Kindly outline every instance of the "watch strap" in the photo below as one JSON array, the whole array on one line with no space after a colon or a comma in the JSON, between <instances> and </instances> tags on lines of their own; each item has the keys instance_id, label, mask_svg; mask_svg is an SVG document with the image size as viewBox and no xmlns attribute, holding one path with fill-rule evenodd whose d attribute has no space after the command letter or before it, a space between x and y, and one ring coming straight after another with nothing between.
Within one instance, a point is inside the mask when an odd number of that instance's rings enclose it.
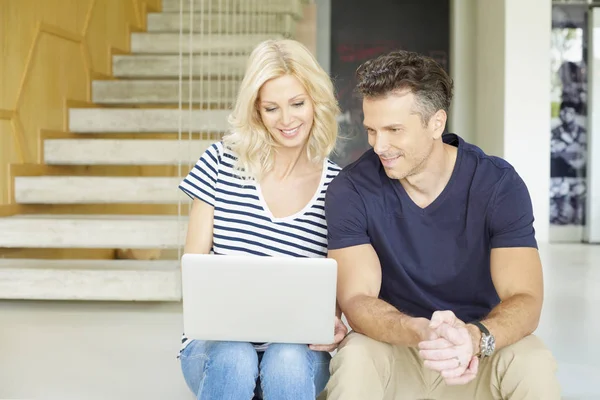
<instances>
[{"instance_id":1,"label":"watch strap","mask_svg":"<svg viewBox=\"0 0 600 400\"><path fill-rule=\"evenodd\" d=\"M490 334L489 330L480 322L478 321L472 321L470 323L478 327L478 328L484 335L489 336Z\"/></svg>"},{"instance_id":2,"label":"watch strap","mask_svg":"<svg viewBox=\"0 0 600 400\"><path fill-rule=\"evenodd\" d=\"M480 330L482 335L480 345L479 351L474 355L476 356L481 359L481 358L489 356L493 353L495 345L494 344L495 340L485 325L478 321L474 321L470 323L474 325Z\"/></svg>"}]
</instances>

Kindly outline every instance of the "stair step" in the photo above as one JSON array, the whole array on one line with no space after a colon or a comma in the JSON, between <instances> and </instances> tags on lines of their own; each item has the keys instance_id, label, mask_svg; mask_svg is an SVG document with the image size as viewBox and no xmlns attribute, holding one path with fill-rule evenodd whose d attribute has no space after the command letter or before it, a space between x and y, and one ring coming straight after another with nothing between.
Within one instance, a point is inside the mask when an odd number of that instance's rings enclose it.
<instances>
[{"instance_id":1,"label":"stair step","mask_svg":"<svg viewBox=\"0 0 600 400\"><path fill-rule=\"evenodd\" d=\"M189 78L190 74L190 58L187 54L182 56L181 68L178 55L117 55L113 57L113 73L116 78L167 78L178 79L180 72L183 78ZM228 55L225 57L209 57L197 55L191 57L192 73L192 77L197 78L204 78L216 76L232 77L239 78L243 77L248 57L245 55Z\"/></svg>"},{"instance_id":2,"label":"stair step","mask_svg":"<svg viewBox=\"0 0 600 400\"><path fill-rule=\"evenodd\" d=\"M180 83L175 80L128 80L122 81L108 80L106 81L93 81L93 102L97 104L179 104ZM240 82L236 80L204 80L193 82L192 90L192 104L234 104ZM181 98L184 103L189 103L190 86L186 80L181 85Z\"/></svg>"},{"instance_id":3,"label":"stair step","mask_svg":"<svg viewBox=\"0 0 600 400\"><path fill-rule=\"evenodd\" d=\"M162 260L145 261L137 260L51 260L29 259L0 259L0 299L41 300L89 300L112 301L179 301L181 297L181 279L178 261Z\"/></svg>"},{"instance_id":4,"label":"stair step","mask_svg":"<svg viewBox=\"0 0 600 400\"><path fill-rule=\"evenodd\" d=\"M120 108L70 108L69 113L69 131L77 133L95 133L112 132L116 133L139 132L179 132L180 123L183 132L193 131L198 132L225 132L228 128L227 117L231 111L225 110L204 110L154 109Z\"/></svg>"},{"instance_id":5,"label":"stair step","mask_svg":"<svg viewBox=\"0 0 600 400\"><path fill-rule=\"evenodd\" d=\"M11 248L119 248L148 249L178 248L184 242L188 218L175 216L112 215L84 215L52 214L44 215L32 214L30 215L17 215L0 218L0 247Z\"/></svg>"},{"instance_id":6,"label":"stair step","mask_svg":"<svg viewBox=\"0 0 600 400\"><path fill-rule=\"evenodd\" d=\"M302 0L205 0L185 0L182 2L179 0L163 0L162 7L162 12L178 12L183 8L183 11L190 11L192 5L194 13L226 12L237 13L288 13L299 19L303 16ZM182 8L181 3L184 3Z\"/></svg>"},{"instance_id":7,"label":"stair step","mask_svg":"<svg viewBox=\"0 0 600 400\"><path fill-rule=\"evenodd\" d=\"M138 204L175 204L179 201L186 202L187 196L177 188L182 179L175 177L146 177L100 176L16 176L14 189L15 201L19 204L123 204L131 203Z\"/></svg>"},{"instance_id":8,"label":"stair step","mask_svg":"<svg viewBox=\"0 0 600 400\"><path fill-rule=\"evenodd\" d=\"M50 165L174 165L195 163L201 155L214 141L204 140L183 140L119 139L45 139L44 144L44 163Z\"/></svg>"},{"instance_id":9,"label":"stair step","mask_svg":"<svg viewBox=\"0 0 600 400\"><path fill-rule=\"evenodd\" d=\"M265 40L272 39L281 38L281 35L269 34L218 34L214 35L192 34L192 45L190 50L189 35L185 35L181 36L177 33L131 33L131 53L154 54L179 54L180 50L180 45L184 54L189 54L190 51L194 54L211 54L215 55L236 54L248 54L253 50L256 45Z\"/></svg>"},{"instance_id":10,"label":"stair step","mask_svg":"<svg viewBox=\"0 0 600 400\"><path fill-rule=\"evenodd\" d=\"M147 28L148 32L174 32L179 33L182 26L182 32L189 32L191 27L194 32L207 34L240 33L257 33L280 34L288 37L294 35L295 29L295 21L292 15L288 14L230 14L223 8L221 13L215 13L193 14L191 24L190 22L190 13L184 13L181 20L179 13L148 13Z\"/></svg>"}]
</instances>

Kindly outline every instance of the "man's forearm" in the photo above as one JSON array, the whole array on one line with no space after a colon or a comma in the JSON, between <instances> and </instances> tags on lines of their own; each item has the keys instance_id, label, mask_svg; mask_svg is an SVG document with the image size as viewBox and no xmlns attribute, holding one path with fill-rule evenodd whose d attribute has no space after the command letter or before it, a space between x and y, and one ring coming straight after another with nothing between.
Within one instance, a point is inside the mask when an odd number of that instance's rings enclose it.
<instances>
[{"instance_id":1,"label":"man's forearm","mask_svg":"<svg viewBox=\"0 0 600 400\"><path fill-rule=\"evenodd\" d=\"M391 305L380 299L364 295L359 295L348 301L343 310L350 325L354 331L365 335L373 339L386 343L416 347L421 339L413 326L415 319L399 311Z\"/></svg>"},{"instance_id":2,"label":"man's forearm","mask_svg":"<svg viewBox=\"0 0 600 400\"><path fill-rule=\"evenodd\" d=\"M498 305L481 321L495 338L495 348L498 350L514 343L533 332L537 328L540 316L542 301L530 295L524 294L517 294L503 301ZM480 332L477 327L469 324L469 328L475 341L476 349L479 349Z\"/></svg>"}]
</instances>

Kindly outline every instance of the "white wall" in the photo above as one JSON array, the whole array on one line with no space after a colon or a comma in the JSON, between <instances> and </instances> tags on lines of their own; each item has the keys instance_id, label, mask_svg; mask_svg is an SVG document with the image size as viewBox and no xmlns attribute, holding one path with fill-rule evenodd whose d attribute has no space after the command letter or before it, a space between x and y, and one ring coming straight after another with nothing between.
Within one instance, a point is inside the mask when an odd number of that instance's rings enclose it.
<instances>
[{"instance_id":1,"label":"white wall","mask_svg":"<svg viewBox=\"0 0 600 400\"><path fill-rule=\"evenodd\" d=\"M328 73L330 73L331 55L331 0L314 0L317 7L316 13L317 21L316 20L317 30L316 34L317 44L316 58L324 70Z\"/></svg>"},{"instance_id":2,"label":"white wall","mask_svg":"<svg viewBox=\"0 0 600 400\"><path fill-rule=\"evenodd\" d=\"M476 22L476 0L453 0L451 6L451 12L450 28L452 33L450 45L450 73L454 81L455 87L453 102L450 110L449 121L449 131L456 133L469 142L474 142L477 130L475 125L476 97L476 79L474 79L476 72Z\"/></svg>"},{"instance_id":3,"label":"white wall","mask_svg":"<svg viewBox=\"0 0 600 400\"><path fill-rule=\"evenodd\" d=\"M177 356L182 330L181 303L146 304L142 303L46 302L0 301L0 399L83 400L142 400L193 399L182 377Z\"/></svg>"},{"instance_id":4,"label":"white wall","mask_svg":"<svg viewBox=\"0 0 600 400\"><path fill-rule=\"evenodd\" d=\"M505 19L505 69L504 130L504 157L513 164L526 183L531 193L536 220L535 225L538 241L549 241L549 193L550 171L550 98L550 62L551 2L547 0L506 0Z\"/></svg>"},{"instance_id":5,"label":"white wall","mask_svg":"<svg viewBox=\"0 0 600 400\"><path fill-rule=\"evenodd\" d=\"M476 131L475 136L475 143L488 153L501 157L505 156L503 147L505 127L504 125L505 83L505 29L504 0L500 1L476 2L476 49L475 53L476 61L475 85L476 93L476 105L474 114Z\"/></svg>"},{"instance_id":6,"label":"white wall","mask_svg":"<svg viewBox=\"0 0 600 400\"><path fill-rule=\"evenodd\" d=\"M452 131L471 140L489 154L503 157L514 166L529 188L534 208L536 236L539 242L547 242L549 234L549 212L550 72L549 65L551 14L551 2L547 0L515 0L473 1L453 0L452 5L451 48L455 50L451 73L456 83L456 95L450 127Z\"/></svg>"}]
</instances>

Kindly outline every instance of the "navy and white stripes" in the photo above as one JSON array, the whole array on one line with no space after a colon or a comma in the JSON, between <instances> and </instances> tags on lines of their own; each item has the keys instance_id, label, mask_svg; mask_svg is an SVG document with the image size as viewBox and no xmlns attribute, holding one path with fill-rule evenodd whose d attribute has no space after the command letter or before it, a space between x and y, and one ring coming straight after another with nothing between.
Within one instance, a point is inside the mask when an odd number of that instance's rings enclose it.
<instances>
[{"instance_id":1,"label":"navy and white stripes","mask_svg":"<svg viewBox=\"0 0 600 400\"><path fill-rule=\"evenodd\" d=\"M180 185L180 189L193 198L199 198L214 207L213 252L217 254L230 255L244 255L311 257L327 257L327 228L324 213L325 192L330 182L339 173L340 168L329 160L325 160L323 172L319 188L306 207L294 215L283 218L276 218L272 216L261 194L260 186L253 181L246 181L234 174L233 167L235 157L229 149L225 149L221 141L208 148Z\"/></svg>"}]
</instances>

